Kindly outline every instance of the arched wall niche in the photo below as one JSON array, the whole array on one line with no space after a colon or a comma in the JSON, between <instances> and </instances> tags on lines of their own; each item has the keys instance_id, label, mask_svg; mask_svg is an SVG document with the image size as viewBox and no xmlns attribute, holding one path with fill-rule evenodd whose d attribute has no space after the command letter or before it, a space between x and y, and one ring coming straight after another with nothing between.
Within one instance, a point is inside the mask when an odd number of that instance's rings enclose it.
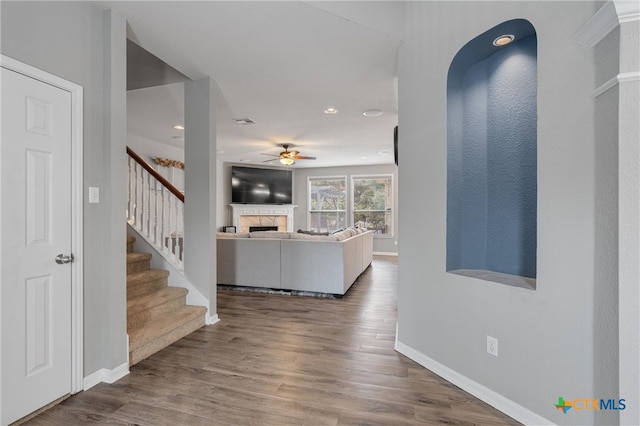
<instances>
[{"instance_id":1,"label":"arched wall niche","mask_svg":"<svg viewBox=\"0 0 640 426\"><path fill-rule=\"evenodd\" d=\"M526 19L516 19L502 23L473 39L460 49L450 65L447 86L447 271L511 285L535 289L537 236L537 41L535 29ZM494 46L494 40L505 34L514 35L514 40L505 46Z\"/></svg>"}]
</instances>

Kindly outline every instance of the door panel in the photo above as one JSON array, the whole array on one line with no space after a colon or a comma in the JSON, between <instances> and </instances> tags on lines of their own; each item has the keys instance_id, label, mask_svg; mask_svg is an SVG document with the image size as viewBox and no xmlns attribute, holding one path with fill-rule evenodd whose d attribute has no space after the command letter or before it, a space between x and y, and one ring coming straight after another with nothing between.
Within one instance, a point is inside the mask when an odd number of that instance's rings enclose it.
<instances>
[{"instance_id":1,"label":"door panel","mask_svg":"<svg viewBox=\"0 0 640 426\"><path fill-rule=\"evenodd\" d=\"M2 102L1 163L2 177L1 262L2 344L1 348L2 388L1 396L2 424L10 423L71 392L71 264L56 264L55 258L58 254L71 255L71 93L2 67Z\"/></svg>"}]
</instances>

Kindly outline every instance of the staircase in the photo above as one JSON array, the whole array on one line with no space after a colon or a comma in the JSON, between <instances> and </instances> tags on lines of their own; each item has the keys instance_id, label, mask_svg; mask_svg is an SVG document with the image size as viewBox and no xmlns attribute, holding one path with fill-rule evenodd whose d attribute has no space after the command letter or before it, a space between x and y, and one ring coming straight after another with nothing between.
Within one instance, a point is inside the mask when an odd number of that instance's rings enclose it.
<instances>
[{"instance_id":1,"label":"staircase","mask_svg":"<svg viewBox=\"0 0 640 426\"><path fill-rule=\"evenodd\" d=\"M168 286L169 271L150 268L151 254L134 252L133 245L135 241L135 237L127 236L127 330L129 337L129 363L133 365L162 349L203 326L205 322L206 307L186 305L187 289Z\"/></svg>"}]
</instances>

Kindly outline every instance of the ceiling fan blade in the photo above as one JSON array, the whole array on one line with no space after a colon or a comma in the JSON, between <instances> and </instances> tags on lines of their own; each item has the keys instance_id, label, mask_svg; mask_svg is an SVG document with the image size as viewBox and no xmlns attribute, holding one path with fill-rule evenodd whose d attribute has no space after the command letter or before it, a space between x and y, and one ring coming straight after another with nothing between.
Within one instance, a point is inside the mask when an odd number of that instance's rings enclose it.
<instances>
[{"instance_id":1,"label":"ceiling fan blade","mask_svg":"<svg viewBox=\"0 0 640 426\"><path fill-rule=\"evenodd\" d=\"M272 159L265 160L263 161L264 163L276 161L280 158L274 158Z\"/></svg>"},{"instance_id":2,"label":"ceiling fan blade","mask_svg":"<svg viewBox=\"0 0 640 426\"><path fill-rule=\"evenodd\" d=\"M276 154L260 153L262 155L269 156L278 157L280 156Z\"/></svg>"},{"instance_id":3,"label":"ceiling fan blade","mask_svg":"<svg viewBox=\"0 0 640 426\"><path fill-rule=\"evenodd\" d=\"M295 155L297 156L292 157L297 160L315 160L316 158L317 157L305 156L299 156Z\"/></svg>"}]
</instances>

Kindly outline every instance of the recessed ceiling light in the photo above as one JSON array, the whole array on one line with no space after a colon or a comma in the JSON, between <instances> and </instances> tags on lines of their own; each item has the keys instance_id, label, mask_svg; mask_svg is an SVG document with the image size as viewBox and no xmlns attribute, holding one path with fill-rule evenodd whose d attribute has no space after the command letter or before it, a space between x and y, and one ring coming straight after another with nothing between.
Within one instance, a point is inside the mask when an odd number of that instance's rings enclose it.
<instances>
[{"instance_id":1,"label":"recessed ceiling light","mask_svg":"<svg viewBox=\"0 0 640 426\"><path fill-rule=\"evenodd\" d=\"M255 123L252 119L248 118L234 118L233 121L241 125L246 125L255 124Z\"/></svg>"},{"instance_id":2,"label":"recessed ceiling light","mask_svg":"<svg viewBox=\"0 0 640 426\"><path fill-rule=\"evenodd\" d=\"M339 111L334 107L330 107L324 110L325 115L326 114L335 114Z\"/></svg>"},{"instance_id":3,"label":"recessed ceiling light","mask_svg":"<svg viewBox=\"0 0 640 426\"><path fill-rule=\"evenodd\" d=\"M369 157L366 156L361 156L361 159L365 160Z\"/></svg>"},{"instance_id":4,"label":"recessed ceiling light","mask_svg":"<svg viewBox=\"0 0 640 426\"><path fill-rule=\"evenodd\" d=\"M514 41L515 37L514 35L510 34L506 34L498 37L493 41L493 45L499 47L504 46Z\"/></svg>"},{"instance_id":5,"label":"recessed ceiling light","mask_svg":"<svg viewBox=\"0 0 640 426\"><path fill-rule=\"evenodd\" d=\"M364 110L363 114L365 117L374 118L380 117L383 113L381 110L377 109L370 109L365 111Z\"/></svg>"},{"instance_id":6,"label":"recessed ceiling light","mask_svg":"<svg viewBox=\"0 0 640 426\"><path fill-rule=\"evenodd\" d=\"M173 126L174 129L179 130L184 130L184 126L180 125L181 124L177 124Z\"/></svg>"}]
</instances>

